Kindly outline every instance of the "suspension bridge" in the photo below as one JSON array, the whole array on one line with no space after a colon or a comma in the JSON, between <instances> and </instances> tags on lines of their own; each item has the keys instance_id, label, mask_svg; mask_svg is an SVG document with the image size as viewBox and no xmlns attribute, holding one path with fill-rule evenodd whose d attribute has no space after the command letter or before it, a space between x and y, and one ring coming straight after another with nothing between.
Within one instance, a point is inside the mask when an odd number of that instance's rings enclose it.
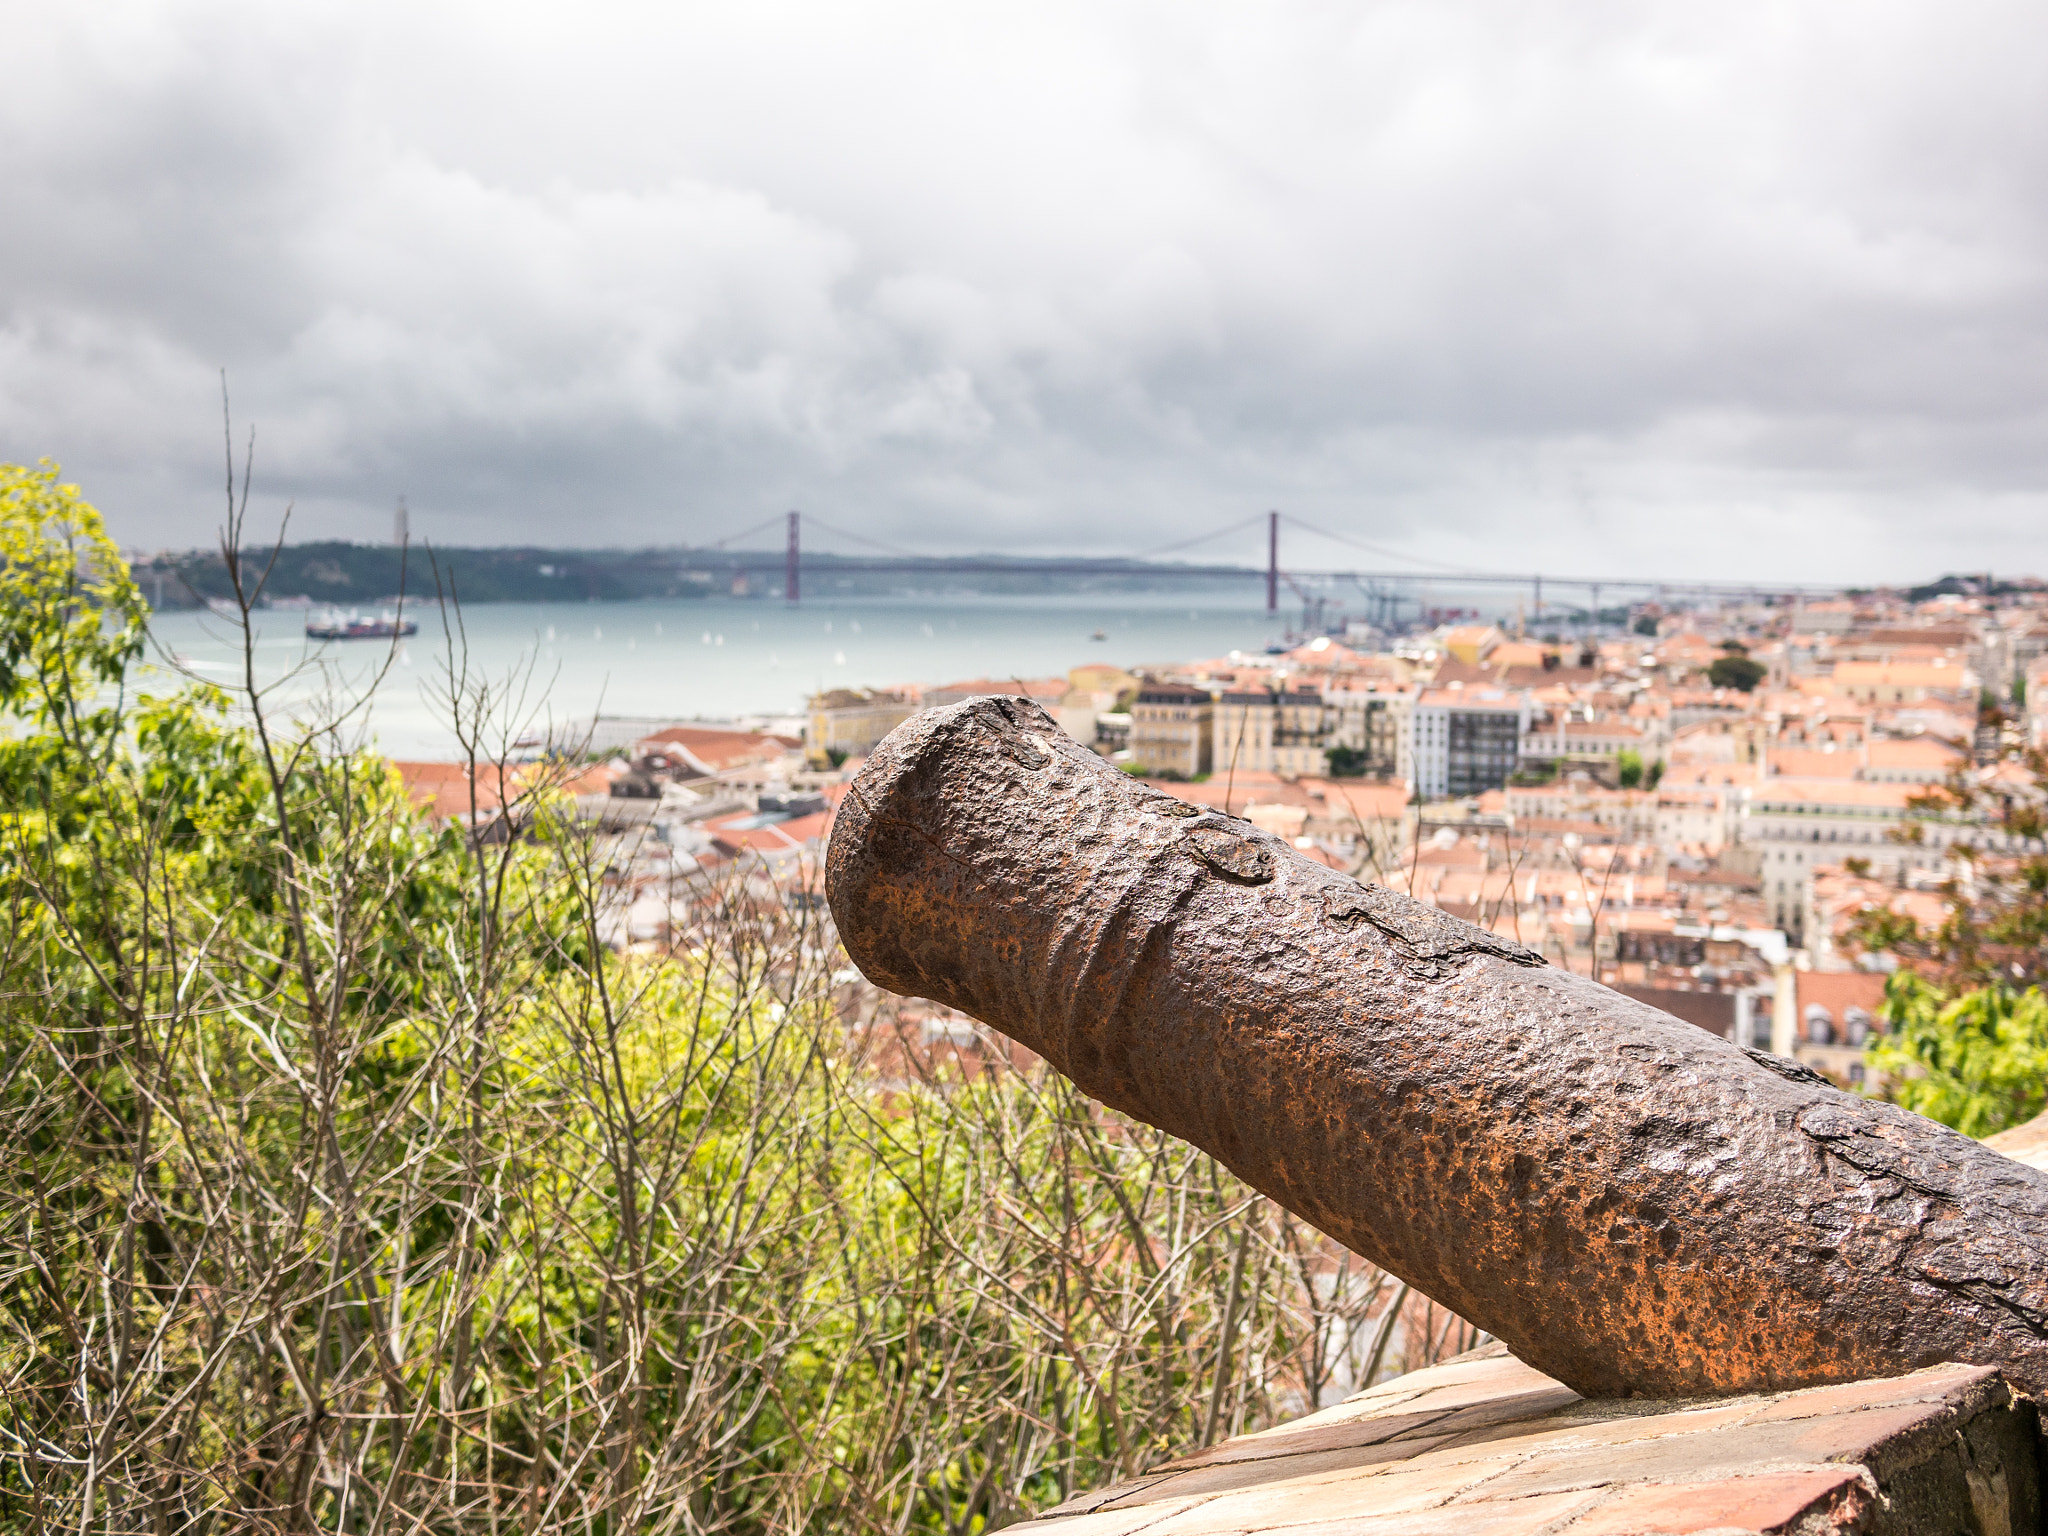
<instances>
[{"instance_id":1,"label":"suspension bridge","mask_svg":"<svg viewBox=\"0 0 2048 1536\"><path fill-rule=\"evenodd\" d=\"M1441 588L1492 587L1527 590L1539 616L1549 595L1584 593L1589 611L1599 613L1603 595L1790 599L1832 594L1838 589L1792 584L1705 581L1700 579L1470 569L1409 558L1409 569L1390 564L1347 568L1311 568L1282 563L1282 528L1395 562L1404 556L1276 510L1247 517L1200 535L1122 557L1045 559L995 556L953 557L920 553L836 527L812 515L807 524L830 542L863 546L861 554L834 553L826 566L805 551L806 515L790 510L709 544L690 546L689 554L715 555L721 569L752 574L782 574L784 600L799 604L805 576L847 571L943 574L1029 574L1081 576L1144 576L1182 580L1263 580L1267 612L1278 612L1283 585L1306 603L1314 601L1309 585L1353 584L1385 611L1416 585ZM1165 557L1257 529L1263 523L1265 565L1160 563ZM781 553L731 548L780 525L786 537Z\"/></svg>"}]
</instances>

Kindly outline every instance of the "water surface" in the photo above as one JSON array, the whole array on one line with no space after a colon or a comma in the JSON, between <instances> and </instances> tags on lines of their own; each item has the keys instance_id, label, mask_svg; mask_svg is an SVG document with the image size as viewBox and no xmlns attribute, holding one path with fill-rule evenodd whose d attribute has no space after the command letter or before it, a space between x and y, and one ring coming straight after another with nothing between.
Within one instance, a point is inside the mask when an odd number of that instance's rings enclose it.
<instances>
[{"instance_id":1,"label":"water surface","mask_svg":"<svg viewBox=\"0 0 2048 1536\"><path fill-rule=\"evenodd\" d=\"M523 678L521 722L587 720L595 713L685 718L794 718L817 689L1051 676L1090 661L1130 666L1259 651L1282 635L1287 615L1268 616L1255 589L1231 600L1211 591L985 597L962 594L815 600L792 606L777 600L717 598L610 603L487 604L463 609L459 625L472 675ZM420 634L400 644L365 719L369 740L395 757L447 755L454 749L444 703L450 645L440 610L422 608ZM279 707L305 709L314 694L362 688L391 652L383 642L307 642L299 610L260 613L255 645L259 682L278 685ZM239 635L233 623L203 612L158 614L151 630L160 647L198 675L227 685L241 678Z\"/></svg>"}]
</instances>

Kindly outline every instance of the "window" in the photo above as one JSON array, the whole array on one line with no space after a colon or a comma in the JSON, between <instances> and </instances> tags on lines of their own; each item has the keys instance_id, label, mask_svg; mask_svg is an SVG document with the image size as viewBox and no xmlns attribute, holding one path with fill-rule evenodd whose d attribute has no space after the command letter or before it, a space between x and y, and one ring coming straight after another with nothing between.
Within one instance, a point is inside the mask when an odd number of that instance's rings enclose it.
<instances>
[{"instance_id":1,"label":"window","mask_svg":"<svg viewBox=\"0 0 2048 1536\"><path fill-rule=\"evenodd\" d=\"M1862 1007L1852 1006L1844 1011L1844 1026L1847 1044L1859 1048L1865 1044L1871 1031L1872 1021L1871 1015Z\"/></svg>"},{"instance_id":2,"label":"window","mask_svg":"<svg viewBox=\"0 0 2048 1536\"><path fill-rule=\"evenodd\" d=\"M1828 1045L1833 1043L1834 1031L1832 1014L1825 1006L1813 1004L1806 1008L1804 1018L1807 1042L1816 1045Z\"/></svg>"}]
</instances>

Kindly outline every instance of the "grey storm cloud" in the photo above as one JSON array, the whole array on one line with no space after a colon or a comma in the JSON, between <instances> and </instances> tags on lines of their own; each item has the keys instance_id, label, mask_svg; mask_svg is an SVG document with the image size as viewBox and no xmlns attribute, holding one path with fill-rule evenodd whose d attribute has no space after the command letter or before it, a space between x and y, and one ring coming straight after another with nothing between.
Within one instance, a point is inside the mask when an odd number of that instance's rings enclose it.
<instances>
[{"instance_id":1,"label":"grey storm cloud","mask_svg":"<svg viewBox=\"0 0 2048 1536\"><path fill-rule=\"evenodd\" d=\"M1955 569L2048 570L2048 15L2024 4L1629 6L1484 4L535 6L378 3L37 6L12 3L10 89L0 101L0 456L58 458L134 546L206 543L219 514L218 370L259 432L259 487L304 536L381 537L398 493L440 543L664 543L716 539L788 507L917 550L1136 553L1275 506L1409 560L1499 568L1884 581ZM1298 534L1304 564L1366 557Z\"/></svg>"}]
</instances>

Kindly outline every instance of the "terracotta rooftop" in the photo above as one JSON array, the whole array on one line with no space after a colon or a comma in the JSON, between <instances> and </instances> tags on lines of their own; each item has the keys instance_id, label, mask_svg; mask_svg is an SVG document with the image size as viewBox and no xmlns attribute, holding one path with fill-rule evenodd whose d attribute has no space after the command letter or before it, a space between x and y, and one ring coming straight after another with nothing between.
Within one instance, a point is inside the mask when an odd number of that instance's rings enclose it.
<instances>
[{"instance_id":1,"label":"terracotta rooftop","mask_svg":"<svg viewBox=\"0 0 2048 1536\"><path fill-rule=\"evenodd\" d=\"M1295 1536L1749 1536L1782 1533L2022 1532L2036 1530L2041 1508L2033 1412L1987 1367L1936 1366L1905 1377L1780 1393L1704 1401L1588 1401L1495 1346L1375 1386L1337 1406L1160 1466L1123 1483L1079 1495L1035 1520L1007 1529L1036 1536L1230 1536L1269 1531Z\"/></svg>"},{"instance_id":2,"label":"terracotta rooftop","mask_svg":"<svg viewBox=\"0 0 2048 1536\"><path fill-rule=\"evenodd\" d=\"M476 765L473 796L471 770L466 762L393 760L392 764L412 801L436 821L498 812L505 802L507 777L513 801L529 789L538 788L575 795L605 795L616 773L610 765L596 764L573 773L555 764L519 764L505 777L496 764L485 762Z\"/></svg>"},{"instance_id":3,"label":"terracotta rooftop","mask_svg":"<svg viewBox=\"0 0 2048 1536\"><path fill-rule=\"evenodd\" d=\"M1839 1020L1847 1009L1856 1007L1875 1017L1883 1004L1886 980L1885 975L1865 972L1835 972L1801 971L1796 974L1796 1003L1802 1017L1809 1006L1824 1006Z\"/></svg>"},{"instance_id":4,"label":"terracotta rooftop","mask_svg":"<svg viewBox=\"0 0 2048 1536\"><path fill-rule=\"evenodd\" d=\"M1770 779L1755 792L1752 803L1756 807L1787 804L1813 804L1831 807L1905 810L1911 797L1922 792L1920 785L1787 777Z\"/></svg>"},{"instance_id":5,"label":"terracotta rooftop","mask_svg":"<svg viewBox=\"0 0 2048 1536\"><path fill-rule=\"evenodd\" d=\"M1839 686L1861 686L1872 685L1954 689L1974 686L1974 681L1960 665L1936 661L1922 663L1906 662L1896 663L1844 661L1837 664L1832 680Z\"/></svg>"},{"instance_id":6,"label":"terracotta rooftop","mask_svg":"<svg viewBox=\"0 0 2048 1536\"><path fill-rule=\"evenodd\" d=\"M1857 753L1791 749L1775 749L1768 754L1771 771L1777 775L1800 778L1855 779L1863 766Z\"/></svg>"},{"instance_id":7,"label":"terracotta rooftop","mask_svg":"<svg viewBox=\"0 0 2048 1536\"><path fill-rule=\"evenodd\" d=\"M1899 740L1880 740L1871 742L1867 750L1868 763L1873 768L1927 768L1947 770L1967 763L1968 755L1949 743L1936 738L1921 737Z\"/></svg>"},{"instance_id":8,"label":"terracotta rooftop","mask_svg":"<svg viewBox=\"0 0 2048 1536\"><path fill-rule=\"evenodd\" d=\"M711 776L738 768L768 763L801 749L800 739L763 733L683 726L673 726L650 734L635 744L636 754L644 754L664 748L680 753L697 772Z\"/></svg>"}]
</instances>

